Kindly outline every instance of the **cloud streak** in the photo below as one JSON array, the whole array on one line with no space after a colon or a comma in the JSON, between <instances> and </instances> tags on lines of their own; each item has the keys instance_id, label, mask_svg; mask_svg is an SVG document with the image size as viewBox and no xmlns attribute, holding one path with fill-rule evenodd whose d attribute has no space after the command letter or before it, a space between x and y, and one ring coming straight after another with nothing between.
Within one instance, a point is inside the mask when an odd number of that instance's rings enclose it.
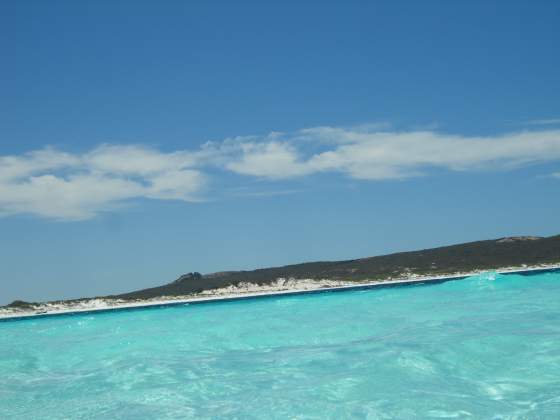
<instances>
[{"instance_id":1,"label":"cloud streak","mask_svg":"<svg viewBox=\"0 0 560 420\"><path fill-rule=\"evenodd\" d=\"M555 118L557 119L544 119L530 120L525 122L526 125L540 126L553 125L560 125L560 118Z\"/></svg>"},{"instance_id":2,"label":"cloud streak","mask_svg":"<svg viewBox=\"0 0 560 420\"><path fill-rule=\"evenodd\" d=\"M537 130L505 134L499 136L471 137L427 131L384 131L378 126L361 126L356 128L326 127L314 127L291 133L274 133L264 136L237 137L218 142L207 143L195 150L179 150L168 153L138 145L102 145L81 154L71 154L48 147L17 156L0 156L0 215L28 214L60 220L83 220L93 218L101 212L113 210L134 199L175 200L189 202L200 201L204 195L210 178L219 186L221 177L237 174L241 185L246 177L278 182L322 173L337 173L351 178L374 181L407 178L426 175L433 169L457 171L510 170L529 165L560 160L560 130Z\"/></svg>"},{"instance_id":3,"label":"cloud streak","mask_svg":"<svg viewBox=\"0 0 560 420\"><path fill-rule=\"evenodd\" d=\"M49 218L64 220L83 220L91 218L103 211L113 210L129 199L144 198L169 200L198 201L197 193L205 186L205 176L198 170L192 168L195 159L188 152L164 153L140 146L118 146L102 145L87 153L80 155L73 155L50 148L31 152L20 156L0 156L0 215L9 215L26 213Z\"/></svg>"}]
</instances>

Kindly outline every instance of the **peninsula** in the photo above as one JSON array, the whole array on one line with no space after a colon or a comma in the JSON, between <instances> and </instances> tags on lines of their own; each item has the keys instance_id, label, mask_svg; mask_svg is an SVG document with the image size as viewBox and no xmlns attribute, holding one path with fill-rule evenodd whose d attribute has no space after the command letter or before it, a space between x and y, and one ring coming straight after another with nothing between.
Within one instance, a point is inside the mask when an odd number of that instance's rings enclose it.
<instances>
[{"instance_id":1,"label":"peninsula","mask_svg":"<svg viewBox=\"0 0 560 420\"><path fill-rule=\"evenodd\" d=\"M176 303L214 300L228 298L293 293L329 289L346 289L354 287L439 281L471 275L486 271L508 272L523 271L560 267L560 235L548 237L522 236L480 241L429 249L341 261L313 262L247 271L228 271L206 274L191 272L181 276L172 282L155 287L117 295L36 303L32 302L17 301L0 308L0 318L4 318L158 305Z\"/></svg>"}]
</instances>

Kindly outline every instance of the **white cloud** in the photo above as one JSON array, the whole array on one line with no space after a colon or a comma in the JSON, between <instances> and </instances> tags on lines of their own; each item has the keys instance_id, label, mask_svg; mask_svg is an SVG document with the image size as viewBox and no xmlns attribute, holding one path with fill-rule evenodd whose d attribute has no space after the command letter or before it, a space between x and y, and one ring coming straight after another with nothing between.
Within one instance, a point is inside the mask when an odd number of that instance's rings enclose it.
<instances>
[{"instance_id":1,"label":"white cloud","mask_svg":"<svg viewBox=\"0 0 560 420\"><path fill-rule=\"evenodd\" d=\"M291 136L283 136L282 141L243 143L241 157L228 164L227 168L238 173L274 179L295 177L321 172L341 172L358 179L378 179L404 178L421 175L429 168L441 168L455 171L508 169L524 165L560 159L560 130L522 132L492 137L468 137L438 133L430 131L394 132L372 132L332 127L319 127L300 131ZM302 137L309 143L327 145L326 149L309 154L303 159L304 151L295 149Z\"/></svg>"},{"instance_id":2,"label":"white cloud","mask_svg":"<svg viewBox=\"0 0 560 420\"><path fill-rule=\"evenodd\" d=\"M555 118L557 119L539 119L526 121L525 124L528 125L542 126L545 125L560 125L560 118Z\"/></svg>"},{"instance_id":3,"label":"white cloud","mask_svg":"<svg viewBox=\"0 0 560 420\"><path fill-rule=\"evenodd\" d=\"M32 152L21 156L0 156L0 214L6 215L22 213L63 220L82 220L92 218L100 212L114 209L127 200L137 198L169 199L188 201L200 200L197 195L206 182L204 176L200 171L187 168L193 162L186 152L164 154L158 151L137 146L111 146L105 145L81 155L72 155L49 148Z\"/></svg>"},{"instance_id":4,"label":"white cloud","mask_svg":"<svg viewBox=\"0 0 560 420\"><path fill-rule=\"evenodd\" d=\"M537 162L560 159L560 131L534 133L529 132L496 137L465 137L439 134L431 132L389 133L373 133L356 137L355 141L311 157L308 164L319 170L336 170L344 172L355 178L370 179L402 178L419 175L429 168L442 168L456 171L505 169Z\"/></svg>"},{"instance_id":5,"label":"white cloud","mask_svg":"<svg viewBox=\"0 0 560 420\"><path fill-rule=\"evenodd\" d=\"M169 153L162 153L156 150L140 146L130 145L125 146L121 145L109 145L105 144L84 155L83 159L91 169L105 173L126 174L130 175L143 176L191 167L196 163L196 154L185 151L180 151Z\"/></svg>"},{"instance_id":6,"label":"white cloud","mask_svg":"<svg viewBox=\"0 0 560 420\"><path fill-rule=\"evenodd\" d=\"M266 143L243 143L239 144L241 155L239 158L226 164L226 168L230 170L241 174L276 179L286 178L305 175L313 171L310 166L300 161L297 150L291 144L274 141Z\"/></svg>"},{"instance_id":7,"label":"white cloud","mask_svg":"<svg viewBox=\"0 0 560 420\"><path fill-rule=\"evenodd\" d=\"M27 176L45 170L53 170L65 167L72 166L79 164L79 158L69 154L60 152L48 147L44 149L30 152L21 156L0 156L0 180L11 179Z\"/></svg>"},{"instance_id":8,"label":"white cloud","mask_svg":"<svg viewBox=\"0 0 560 420\"><path fill-rule=\"evenodd\" d=\"M150 185L145 191L146 198L190 201L198 201L196 194L205 183L205 176L200 172L196 170L178 170L174 171L168 171L160 173L150 178Z\"/></svg>"},{"instance_id":9,"label":"white cloud","mask_svg":"<svg viewBox=\"0 0 560 420\"><path fill-rule=\"evenodd\" d=\"M277 181L320 173L340 173L355 179L375 180L408 178L427 174L433 168L456 171L509 170L522 166L560 160L560 130L537 130L505 134L500 136L472 137L453 135L431 131L380 131L384 127L374 126L345 127L318 127L301 130L294 133L274 133L264 136L239 137L205 144L196 150L180 150L168 152L136 145L103 145L82 154L72 154L47 148L15 156L0 156L0 214L4 215L25 213L62 220L81 220L91 218L104 211L112 210L131 200L141 198L165 200L199 201L207 183L206 170L217 169L247 177Z\"/></svg>"},{"instance_id":10,"label":"white cloud","mask_svg":"<svg viewBox=\"0 0 560 420\"><path fill-rule=\"evenodd\" d=\"M5 214L29 213L46 217L59 219L80 220L91 218L100 211L109 209L117 202L133 197L142 195L142 187L136 183L122 179L94 176L90 175L70 177L66 179L52 175L32 176L23 182L9 183L0 183L0 207Z\"/></svg>"}]
</instances>

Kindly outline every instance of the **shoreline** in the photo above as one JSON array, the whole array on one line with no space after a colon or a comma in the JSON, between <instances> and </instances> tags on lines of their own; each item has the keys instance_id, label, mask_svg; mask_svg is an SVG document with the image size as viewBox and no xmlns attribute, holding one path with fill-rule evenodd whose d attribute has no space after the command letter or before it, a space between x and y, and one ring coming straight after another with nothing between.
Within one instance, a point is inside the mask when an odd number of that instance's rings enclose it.
<instances>
[{"instance_id":1,"label":"shoreline","mask_svg":"<svg viewBox=\"0 0 560 420\"><path fill-rule=\"evenodd\" d=\"M210 294L211 290L200 293L198 295L172 298L164 296L155 299L131 302L113 302L109 299L92 298L89 302L100 301L100 306L81 308L71 307L41 311L37 309L16 311L4 314L0 313L0 321L13 321L58 316L69 316L83 314L140 309L153 309L172 306L235 301L248 299L267 298L296 295L346 291L425 284L434 284L463 279L485 273L508 274L522 274L560 270L560 264L551 264L550 265L519 267L508 267L491 270L480 270L464 273L458 273L436 276L412 276L404 278L383 281L379 280L359 283L341 281L342 285L332 286L320 286L320 280L316 280L318 286L314 288L303 288L256 291L220 295L219 289L214 289L218 293Z\"/></svg>"}]
</instances>

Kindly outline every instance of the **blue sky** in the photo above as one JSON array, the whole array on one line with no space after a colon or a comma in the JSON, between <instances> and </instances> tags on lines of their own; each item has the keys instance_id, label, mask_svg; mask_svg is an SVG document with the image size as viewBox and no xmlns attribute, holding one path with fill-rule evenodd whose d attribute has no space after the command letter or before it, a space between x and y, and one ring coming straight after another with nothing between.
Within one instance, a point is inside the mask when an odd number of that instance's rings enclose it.
<instances>
[{"instance_id":1,"label":"blue sky","mask_svg":"<svg viewBox=\"0 0 560 420\"><path fill-rule=\"evenodd\" d=\"M253 268L314 260L351 258L517 234L550 235L560 233L560 110L559 3L555 1L490 1L190 2L168 1L29 2L5 1L0 6L0 47L3 56L0 76L0 304L16 299L41 300L113 293L160 284L187 272Z\"/></svg>"}]
</instances>

